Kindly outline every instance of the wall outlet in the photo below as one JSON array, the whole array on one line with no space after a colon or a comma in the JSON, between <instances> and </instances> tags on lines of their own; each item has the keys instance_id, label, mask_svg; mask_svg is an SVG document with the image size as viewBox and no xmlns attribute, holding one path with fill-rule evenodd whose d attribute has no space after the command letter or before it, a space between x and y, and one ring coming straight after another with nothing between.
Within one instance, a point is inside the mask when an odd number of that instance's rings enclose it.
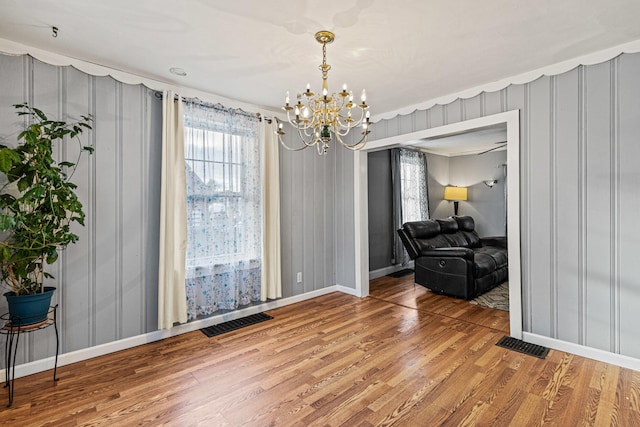
<instances>
[{"instance_id":1,"label":"wall outlet","mask_svg":"<svg viewBox=\"0 0 640 427\"><path fill-rule=\"evenodd\" d=\"M297 283L302 283L302 272L298 272L297 275Z\"/></svg>"}]
</instances>

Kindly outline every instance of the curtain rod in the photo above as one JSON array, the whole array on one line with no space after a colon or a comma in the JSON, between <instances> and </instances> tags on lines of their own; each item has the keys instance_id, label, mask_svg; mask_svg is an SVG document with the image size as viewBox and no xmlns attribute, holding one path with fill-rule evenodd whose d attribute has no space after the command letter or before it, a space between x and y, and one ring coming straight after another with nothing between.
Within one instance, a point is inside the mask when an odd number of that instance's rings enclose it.
<instances>
[{"instance_id":1,"label":"curtain rod","mask_svg":"<svg viewBox=\"0 0 640 427\"><path fill-rule=\"evenodd\" d=\"M180 100L183 102L190 102L205 106L216 110L223 111L233 111L234 113L243 115L254 118L258 118L262 122L262 117L260 113L250 113L238 108L236 109L225 106L219 103L212 103L204 101L198 98L188 98L180 96L176 94L174 97L175 100ZM163 98L163 92L159 91L155 91L155 98ZM271 123L271 119L264 117L270 123Z\"/></svg>"}]
</instances>

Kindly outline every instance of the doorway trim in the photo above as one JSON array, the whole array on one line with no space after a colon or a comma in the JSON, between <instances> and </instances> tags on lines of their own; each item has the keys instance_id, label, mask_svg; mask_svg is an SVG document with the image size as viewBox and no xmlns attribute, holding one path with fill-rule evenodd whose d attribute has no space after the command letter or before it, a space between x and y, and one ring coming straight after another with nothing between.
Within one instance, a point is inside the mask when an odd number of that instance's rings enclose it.
<instances>
[{"instance_id":1,"label":"doorway trim","mask_svg":"<svg viewBox=\"0 0 640 427\"><path fill-rule=\"evenodd\" d=\"M365 297L369 295L368 189L367 153L394 147L408 146L414 141L425 138L442 137L498 125L506 125L507 133L507 162L508 166L507 193L507 228L509 271L510 336L522 339L522 321L523 307L522 302L520 236L520 136L519 109L463 121L419 131L371 141L360 151L354 152L354 222L356 226L354 231L355 245L355 289L358 296Z\"/></svg>"}]
</instances>

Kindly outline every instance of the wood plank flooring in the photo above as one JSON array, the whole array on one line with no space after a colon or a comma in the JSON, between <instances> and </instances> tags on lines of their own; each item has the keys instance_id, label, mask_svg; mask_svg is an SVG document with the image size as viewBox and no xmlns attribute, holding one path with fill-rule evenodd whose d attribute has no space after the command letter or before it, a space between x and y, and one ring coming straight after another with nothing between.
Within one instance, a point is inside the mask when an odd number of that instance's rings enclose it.
<instances>
[{"instance_id":1,"label":"wood plank flooring","mask_svg":"<svg viewBox=\"0 0 640 427\"><path fill-rule=\"evenodd\" d=\"M131 426L135 425L206 426L536 426L640 426L640 373L553 350L544 361L493 345L508 331L508 314L431 293L413 283L413 275L398 279L386 277L371 282L371 297L361 299L338 292L268 312L275 319L209 339L199 331L59 368L59 382L51 381L51 371L16 380L15 406L0 409L0 425L31 426Z\"/></svg>"}]
</instances>

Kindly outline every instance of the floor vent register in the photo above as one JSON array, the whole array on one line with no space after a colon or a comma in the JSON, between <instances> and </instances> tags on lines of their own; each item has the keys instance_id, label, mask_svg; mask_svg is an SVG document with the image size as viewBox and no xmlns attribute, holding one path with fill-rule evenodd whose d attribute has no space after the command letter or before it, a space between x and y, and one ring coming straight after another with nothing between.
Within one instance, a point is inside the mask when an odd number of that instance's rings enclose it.
<instances>
[{"instance_id":1,"label":"floor vent register","mask_svg":"<svg viewBox=\"0 0 640 427\"><path fill-rule=\"evenodd\" d=\"M549 348L534 344L528 343L518 339L512 337L504 336L495 344L498 346L542 359L545 359L549 351Z\"/></svg>"},{"instance_id":2,"label":"floor vent register","mask_svg":"<svg viewBox=\"0 0 640 427\"><path fill-rule=\"evenodd\" d=\"M205 328L200 329L207 337L211 337L252 325L268 320L273 319L273 316L263 313L256 314L233 320L225 322Z\"/></svg>"}]
</instances>

